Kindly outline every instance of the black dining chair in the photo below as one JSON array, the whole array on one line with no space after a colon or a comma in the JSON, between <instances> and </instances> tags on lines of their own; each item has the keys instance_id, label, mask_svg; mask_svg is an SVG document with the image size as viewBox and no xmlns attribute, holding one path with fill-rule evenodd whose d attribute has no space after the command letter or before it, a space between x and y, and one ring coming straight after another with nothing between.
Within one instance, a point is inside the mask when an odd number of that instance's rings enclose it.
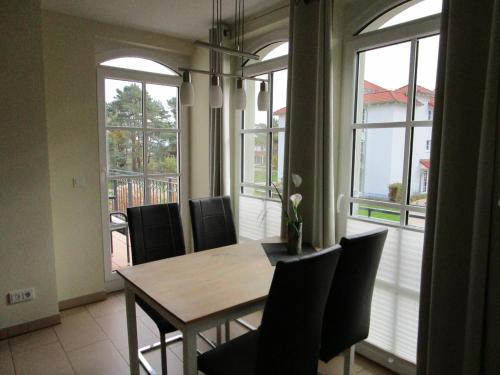
<instances>
[{"instance_id":1,"label":"black dining chair","mask_svg":"<svg viewBox=\"0 0 500 375\"><path fill-rule=\"evenodd\" d=\"M127 208L128 220L130 232L132 259L133 264L136 265L185 254L185 245L178 203L170 203ZM166 340L164 335L178 330L140 298L136 296L136 302L157 325L160 335L160 342L143 348L139 349L139 360L148 373L153 374L154 370L145 358L144 354L157 348L161 347L161 355L162 373L167 374L167 363L166 346L182 339L182 334L175 335Z\"/></svg>"},{"instance_id":2,"label":"black dining chair","mask_svg":"<svg viewBox=\"0 0 500 375\"><path fill-rule=\"evenodd\" d=\"M369 333L372 296L377 272L382 252L388 231L386 228L382 228L357 235L343 237L340 242L342 252L336 269L325 310L321 339L320 360L326 363L344 351L344 375L350 375L350 371L354 358L354 345L367 338Z\"/></svg>"},{"instance_id":3,"label":"black dining chair","mask_svg":"<svg viewBox=\"0 0 500 375\"><path fill-rule=\"evenodd\" d=\"M220 196L216 197L192 199L189 202L194 244L194 251L199 251L236 244L237 240L233 216L231 208L231 200L229 196ZM234 321L241 326L249 330L255 330L256 328L241 318ZM225 336L227 342L230 337L230 322L225 322ZM220 343L221 339L221 331L220 326L217 326L217 342Z\"/></svg>"},{"instance_id":4,"label":"black dining chair","mask_svg":"<svg viewBox=\"0 0 500 375\"><path fill-rule=\"evenodd\" d=\"M192 199L189 202L194 244L194 251L200 251L230 245L237 243L236 233L231 206L231 201L229 196L223 196L221 197L215 197Z\"/></svg>"},{"instance_id":5,"label":"black dining chair","mask_svg":"<svg viewBox=\"0 0 500 375\"><path fill-rule=\"evenodd\" d=\"M317 371L321 332L324 310L332 280L341 251L341 247L337 245L329 249L291 261L277 263L266 304L263 312L262 323L258 330L247 333L199 356L198 361L199 370L208 375L286 375L315 375Z\"/></svg>"}]
</instances>

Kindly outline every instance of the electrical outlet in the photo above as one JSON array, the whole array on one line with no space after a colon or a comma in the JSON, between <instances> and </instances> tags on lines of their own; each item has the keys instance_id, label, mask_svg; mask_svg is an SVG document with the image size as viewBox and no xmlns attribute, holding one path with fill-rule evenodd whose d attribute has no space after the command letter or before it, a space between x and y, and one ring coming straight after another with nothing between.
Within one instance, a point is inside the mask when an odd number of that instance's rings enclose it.
<instances>
[{"instance_id":1,"label":"electrical outlet","mask_svg":"<svg viewBox=\"0 0 500 375\"><path fill-rule=\"evenodd\" d=\"M25 302L34 299L35 295L35 291L33 287L29 288L27 288L13 291L9 292L8 295L9 304L14 304L22 302Z\"/></svg>"}]
</instances>

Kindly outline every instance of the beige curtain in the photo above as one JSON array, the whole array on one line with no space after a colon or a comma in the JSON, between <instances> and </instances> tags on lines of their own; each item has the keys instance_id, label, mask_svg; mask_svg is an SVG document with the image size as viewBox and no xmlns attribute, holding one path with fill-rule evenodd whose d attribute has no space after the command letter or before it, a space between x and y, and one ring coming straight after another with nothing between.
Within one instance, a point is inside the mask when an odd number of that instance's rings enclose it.
<instances>
[{"instance_id":1,"label":"beige curtain","mask_svg":"<svg viewBox=\"0 0 500 375\"><path fill-rule=\"evenodd\" d=\"M443 7L436 105L432 140L430 185L422 273L417 371L421 375L451 375L500 374L500 275L500 216L498 204L500 171L499 154L499 47L499 0L464 1L456 0L444 0Z\"/></svg>"},{"instance_id":2,"label":"beige curtain","mask_svg":"<svg viewBox=\"0 0 500 375\"><path fill-rule=\"evenodd\" d=\"M322 247L335 243L334 188L334 151L332 113L332 70L331 61L332 39L332 0L290 1L290 44L289 57L286 137L284 198L298 191L303 195L302 207L303 225L303 240ZM303 185L298 189L294 188L291 179L291 173L299 174L303 179Z\"/></svg>"}]
</instances>

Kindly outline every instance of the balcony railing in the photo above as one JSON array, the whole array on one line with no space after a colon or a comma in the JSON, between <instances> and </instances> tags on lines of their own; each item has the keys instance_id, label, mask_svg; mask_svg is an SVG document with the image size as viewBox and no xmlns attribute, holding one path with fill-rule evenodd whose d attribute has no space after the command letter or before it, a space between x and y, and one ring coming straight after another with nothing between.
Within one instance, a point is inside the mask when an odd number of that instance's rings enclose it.
<instances>
[{"instance_id":1,"label":"balcony railing","mask_svg":"<svg viewBox=\"0 0 500 375\"><path fill-rule=\"evenodd\" d=\"M108 183L109 211L117 212L126 212L127 207L140 206L138 205L178 202L178 196L179 192L178 185L178 177L157 177L159 178L149 177L146 180L146 187L144 178L132 175L129 177L120 176L122 177L113 178L113 173L110 173L110 179Z\"/></svg>"}]
</instances>

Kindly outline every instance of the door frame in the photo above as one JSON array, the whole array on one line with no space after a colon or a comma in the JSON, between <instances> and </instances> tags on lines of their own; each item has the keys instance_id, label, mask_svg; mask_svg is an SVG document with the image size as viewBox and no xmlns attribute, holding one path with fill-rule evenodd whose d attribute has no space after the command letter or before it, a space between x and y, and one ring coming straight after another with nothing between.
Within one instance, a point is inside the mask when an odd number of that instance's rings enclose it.
<instances>
[{"instance_id":1,"label":"door frame","mask_svg":"<svg viewBox=\"0 0 500 375\"><path fill-rule=\"evenodd\" d=\"M107 181L107 158L105 116L105 78L130 81L137 81L146 83L172 86L180 88L182 81L181 76L172 76L125 69L98 65L97 70L98 130L99 140L100 182L101 223L105 288L107 292L123 289L123 279L113 271L110 250L111 238L109 228L108 194ZM189 136L188 109L178 101L178 147L179 179L179 206L184 228L189 228L188 199L189 174L187 169L189 164L188 142ZM190 244L190 231L184 231L185 244ZM151 60L147 57L142 57Z\"/></svg>"},{"instance_id":2,"label":"door frame","mask_svg":"<svg viewBox=\"0 0 500 375\"><path fill-rule=\"evenodd\" d=\"M408 41L413 43L416 39L438 34L440 30L440 14L358 35L347 37L343 42L342 83L341 120L339 160L339 192L337 196L337 222L338 238L347 235L347 221L349 213L351 190L353 138L353 119L355 108L356 85L357 75L356 59L358 51L382 47ZM369 343L363 341L356 345L356 350L368 358L400 374L415 375L415 365L403 359L397 357ZM381 225L397 227L403 229L401 224L380 223ZM416 229L406 226L403 230L414 230L422 232L424 229ZM408 157L406 146L405 148L405 161ZM390 128L395 124L388 124ZM409 138L404 140L409 143ZM412 210L416 209L412 205Z\"/></svg>"}]
</instances>

